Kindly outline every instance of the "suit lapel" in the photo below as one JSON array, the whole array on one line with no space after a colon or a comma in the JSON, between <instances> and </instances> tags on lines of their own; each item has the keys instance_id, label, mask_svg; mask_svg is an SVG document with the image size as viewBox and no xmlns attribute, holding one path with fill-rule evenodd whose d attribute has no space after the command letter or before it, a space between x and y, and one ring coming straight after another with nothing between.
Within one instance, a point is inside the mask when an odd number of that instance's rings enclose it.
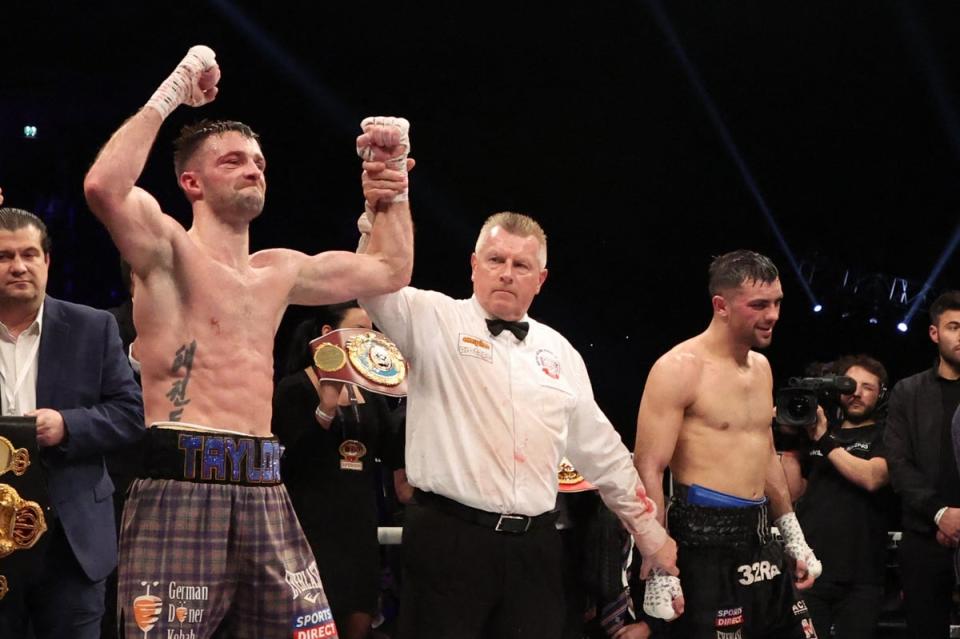
<instances>
[{"instance_id":1,"label":"suit lapel","mask_svg":"<svg viewBox=\"0 0 960 639\"><path fill-rule=\"evenodd\" d=\"M936 367L931 374L931 382L926 400L923 404L930 418L927 422L927 432L922 434L921 447L925 444L929 454L928 459L924 460L920 456L920 461L924 461L935 469L934 476L939 477L940 469L940 451L942 440L942 431L944 423L942 390L938 378Z\"/></svg>"},{"instance_id":2,"label":"suit lapel","mask_svg":"<svg viewBox=\"0 0 960 639\"><path fill-rule=\"evenodd\" d=\"M58 363L59 354L66 352L69 345L70 325L64 320L62 308L58 300L47 296L44 303L43 320L38 358L37 391L37 406L47 408L55 407L56 391L59 386L62 368Z\"/></svg>"}]
</instances>

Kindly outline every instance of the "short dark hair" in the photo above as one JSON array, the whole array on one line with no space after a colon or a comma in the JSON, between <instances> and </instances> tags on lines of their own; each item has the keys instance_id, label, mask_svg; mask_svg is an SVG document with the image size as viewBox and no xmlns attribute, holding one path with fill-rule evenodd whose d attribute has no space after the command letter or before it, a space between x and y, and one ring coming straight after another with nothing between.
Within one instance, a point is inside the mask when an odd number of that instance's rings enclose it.
<instances>
[{"instance_id":1,"label":"short dark hair","mask_svg":"<svg viewBox=\"0 0 960 639\"><path fill-rule=\"evenodd\" d=\"M886 387L889 381L888 374L883 364L878 360L866 354L856 354L842 357L835 362L834 369L838 375L844 375L851 367L856 366L863 368L877 377L882 387Z\"/></svg>"},{"instance_id":2,"label":"short dark hair","mask_svg":"<svg viewBox=\"0 0 960 639\"><path fill-rule=\"evenodd\" d=\"M260 137L247 125L238 121L212 121L204 119L198 122L182 127L179 135L174 142L174 167L178 179L184 170L185 166L205 140L210 136L223 134L230 131L234 131L259 143Z\"/></svg>"},{"instance_id":3,"label":"short dark hair","mask_svg":"<svg viewBox=\"0 0 960 639\"><path fill-rule=\"evenodd\" d=\"M714 258L709 267L709 283L708 288L711 296L719 294L725 290L737 288L746 282L773 283L779 276L778 269L768 257L749 250L736 250Z\"/></svg>"},{"instance_id":4,"label":"short dark hair","mask_svg":"<svg viewBox=\"0 0 960 639\"><path fill-rule=\"evenodd\" d=\"M929 313L931 325L937 325L942 314L946 311L955 311L960 310L960 291L956 290L948 290L938 296L929 309Z\"/></svg>"},{"instance_id":5,"label":"short dark hair","mask_svg":"<svg viewBox=\"0 0 960 639\"><path fill-rule=\"evenodd\" d=\"M11 231L15 231L30 226L34 227L40 232L41 248L45 254L49 254L51 247L51 241L45 224L38 216L26 210L15 208L6 207L0 209L0 229Z\"/></svg>"},{"instance_id":6,"label":"short dark hair","mask_svg":"<svg viewBox=\"0 0 960 639\"><path fill-rule=\"evenodd\" d=\"M303 321L296 326L291 337L282 372L283 377L302 370L311 365L313 361L312 353L308 342L320 336L324 325L331 325L335 330L345 318L350 309L361 308L355 299L344 303L316 307L314 316Z\"/></svg>"}]
</instances>

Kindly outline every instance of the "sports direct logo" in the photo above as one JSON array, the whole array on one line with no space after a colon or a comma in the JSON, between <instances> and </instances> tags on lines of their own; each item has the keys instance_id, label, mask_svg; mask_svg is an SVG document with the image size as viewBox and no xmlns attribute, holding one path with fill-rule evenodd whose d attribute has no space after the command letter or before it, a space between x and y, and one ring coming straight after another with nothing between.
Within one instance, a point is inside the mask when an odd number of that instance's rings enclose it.
<instances>
[{"instance_id":1,"label":"sports direct logo","mask_svg":"<svg viewBox=\"0 0 960 639\"><path fill-rule=\"evenodd\" d=\"M332 614L329 608L324 608L309 614L298 616L294 622L294 628L293 639L336 639L338 635Z\"/></svg>"},{"instance_id":2,"label":"sports direct logo","mask_svg":"<svg viewBox=\"0 0 960 639\"><path fill-rule=\"evenodd\" d=\"M736 607L738 608L722 609L718 610L715 621L715 625L717 629L726 629L744 624L743 607Z\"/></svg>"}]
</instances>

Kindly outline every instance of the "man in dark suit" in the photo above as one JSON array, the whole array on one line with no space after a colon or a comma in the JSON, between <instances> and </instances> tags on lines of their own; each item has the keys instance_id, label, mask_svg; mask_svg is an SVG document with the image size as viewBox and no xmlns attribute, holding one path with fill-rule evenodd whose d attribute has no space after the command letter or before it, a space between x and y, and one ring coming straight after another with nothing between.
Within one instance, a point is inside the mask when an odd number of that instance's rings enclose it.
<instances>
[{"instance_id":1,"label":"man in dark suit","mask_svg":"<svg viewBox=\"0 0 960 639\"><path fill-rule=\"evenodd\" d=\"M955 578L952 563L953 550L960 541L960 479L951 444L951 422L960 402L960 291L946 291L931 306L929 335L938 348L938 362L933 368L902 380L894 387L889 401L885 441L891 483L901 498L903 535L899 557L907 625L913 637L925 639L947 638L950 631L950 615Z\"/></svg>"},{"instance_id":2,"label":"man in dark suit","mask_svg":"<svg viewBox=\"0 0 960 639\"><path fill-rule=\"evenodd\" d=\"M117 325L111 314L46 296L50 243L44 223L28 211L0 207L0 407L5 415L26 415L36 417L38 448L50 499L45 544L24 552L35 552L32 571L24 584L0 601L0 637L30 637L46 637L98 638L104 607L104 579L118 563L112 496L114 488L104 466L104 453L140 439L144 431L141 394L121 346Z\"/></svg>"}]
</instances>

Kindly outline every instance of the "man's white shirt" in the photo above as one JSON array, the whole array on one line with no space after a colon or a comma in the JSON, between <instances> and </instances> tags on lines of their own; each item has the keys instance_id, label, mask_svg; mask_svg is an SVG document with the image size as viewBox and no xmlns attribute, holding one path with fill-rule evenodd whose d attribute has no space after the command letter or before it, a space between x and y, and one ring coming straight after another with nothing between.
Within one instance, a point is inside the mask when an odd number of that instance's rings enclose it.
<instances>
[{"instance_id":1,"label":"man's white shirt","mask_svg":"<svg viewBox=\"0 0 960 639\"><path fill-rule=\"evenodd\" d=\"M1 321L0 323L0 384L2 388L0 395L0 409L3 415L19 416L36 409L36 392L38 369L38 358L42 327L43 305L41 305L35 320L15 338Z\"/></svg>"},{"instance_id":2,"label":"man's white shirt","mask_svg":"<svg viewBox=\"0 0 960 639\"><path fill-rule=\"evenodd\" d=\"M555 330L526 316L530 333L520 342L509 330L493 337L485 324L488 316L475 298L457 301L441 293L408 287L392 294L360 300L376 325L394 342L410 363L406 434L406 472L411 485L486 511L536 516L555 508L559 462L564 455L599 490L603 499L638 539L642 554L654 553L665 542L666 534L654 520L655 506L642 492L638 497L639 478L619 435L596 404L584 362L577 351Z\"/></svg>"}]
</instances>

